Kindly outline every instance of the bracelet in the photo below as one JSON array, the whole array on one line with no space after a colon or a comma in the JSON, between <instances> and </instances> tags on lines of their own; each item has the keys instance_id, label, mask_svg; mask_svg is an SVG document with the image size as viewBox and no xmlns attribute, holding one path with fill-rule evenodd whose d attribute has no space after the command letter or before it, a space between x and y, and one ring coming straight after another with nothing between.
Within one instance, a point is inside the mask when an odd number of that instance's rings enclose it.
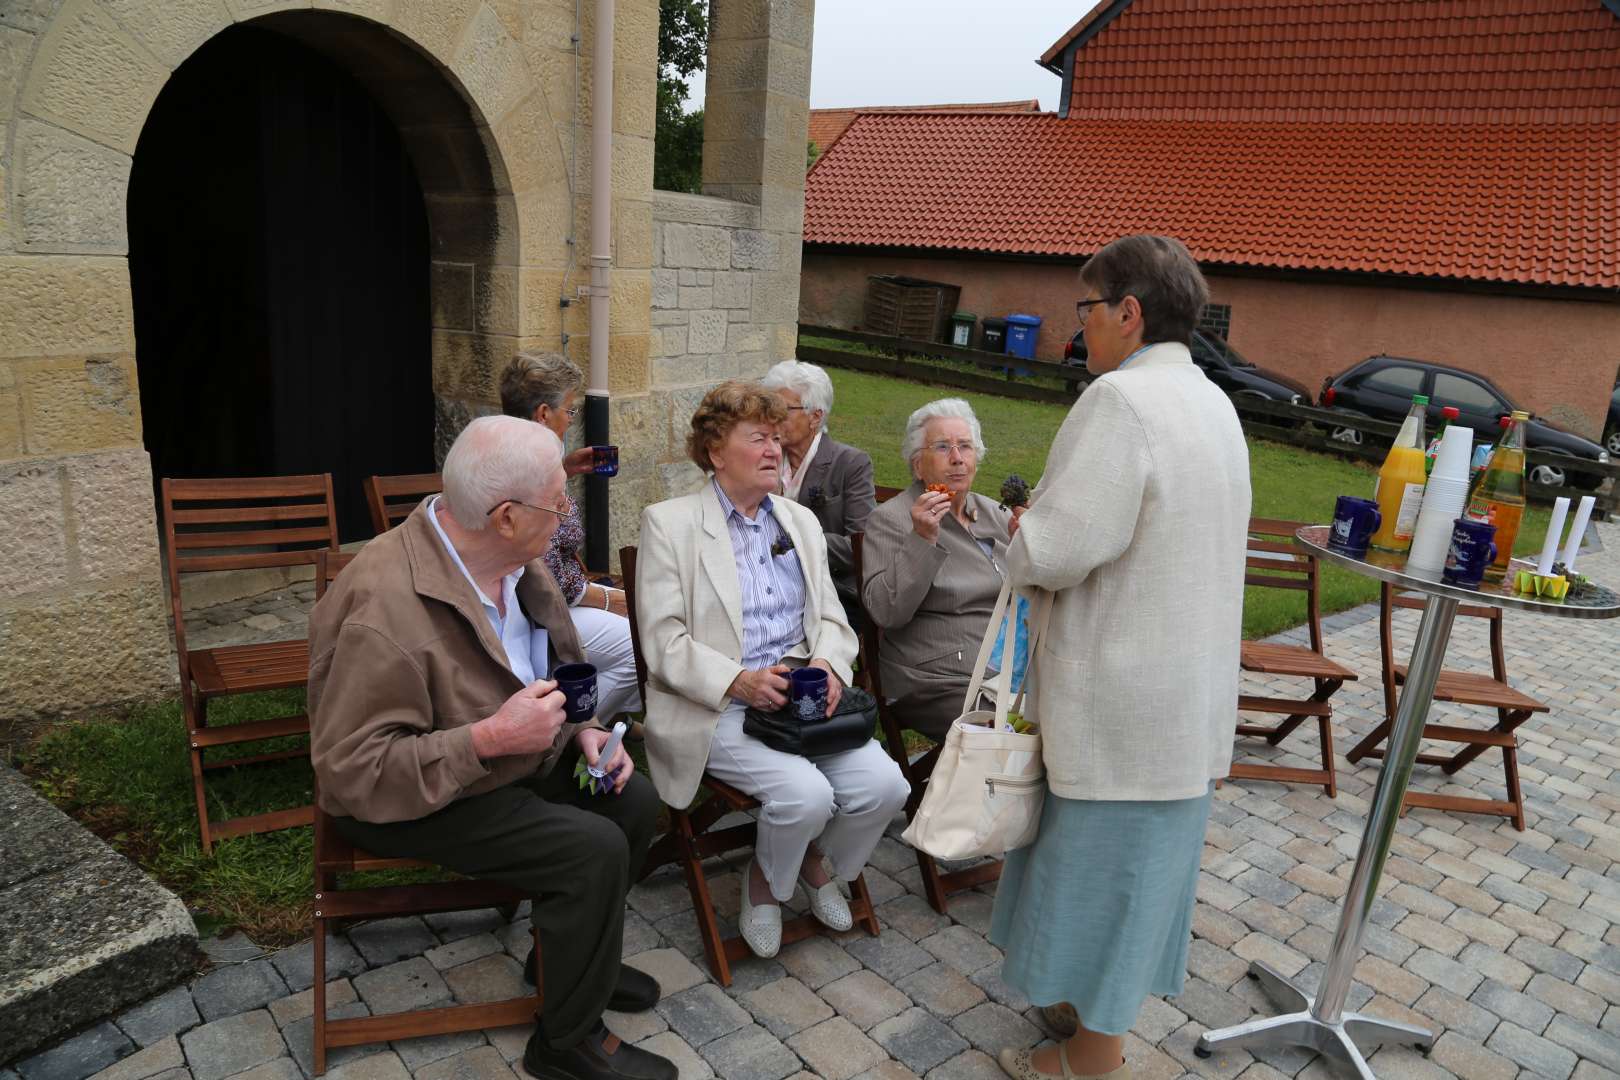
<instances>
[{"instance_id":1,"label":"bracelet","mask_svg":"<svg viewBox=\"0 0 1620 1080\"><path fill-rule=\"evenodd\" d=\"M598 586L601 590L603 598L602 607L603 610L608 610L610 598L609 595L609 590L607 586Z\"/></svg>"}]
</instances>

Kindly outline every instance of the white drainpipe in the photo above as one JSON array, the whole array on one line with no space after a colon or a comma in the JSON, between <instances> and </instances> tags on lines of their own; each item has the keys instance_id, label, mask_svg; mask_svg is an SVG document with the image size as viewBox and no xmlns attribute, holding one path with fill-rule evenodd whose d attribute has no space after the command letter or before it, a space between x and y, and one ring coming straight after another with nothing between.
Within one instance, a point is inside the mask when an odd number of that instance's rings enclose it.
<instances>
[{"instance_id":1,"label":"white drainpipe","mask_svg":"<svg viewBox=\"0 0 1620 1080\"><path fill-rule=\"evenodd\" d=\"M585 440L590 445L611 444L608 390L612 218L612 188L614 0L595 0L593 84L592 176L590 242L590 337L585 409ZM584 516L587 566L593 570L606 570L609 563L609 479L591 474L586 479Z\"/></svg>"}]
</instances>

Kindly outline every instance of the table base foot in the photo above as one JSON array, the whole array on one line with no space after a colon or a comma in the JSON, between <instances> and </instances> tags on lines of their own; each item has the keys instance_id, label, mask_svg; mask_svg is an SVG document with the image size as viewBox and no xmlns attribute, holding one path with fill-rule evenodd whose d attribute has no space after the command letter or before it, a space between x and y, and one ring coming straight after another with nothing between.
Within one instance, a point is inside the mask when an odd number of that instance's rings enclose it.
<instances>
[{"instance_id":1,"label":"table base foot","mask_svg":"<svg viewBox=\"0 0 1620 1080\"><path fill-rule=\"evenodd\" d=\"M1387 1044L1412 1044L1427 1056L1435 1036L1423 1028L1356 1013L1345 1014L1337 1024L1325 1022L1310 1014L1313 998L1269 966L1257 961L1250 964L1250 975L1259 981L1268 996L1288 1010L1284 1015L1258 1019L1201 1035L1194 1049L1198 1056L1206 1058L1222 1047L1261 1046L1296 1046L1312 1049L1363 1080L1376 1080L1362 1053Z\"/></svg>"}]
</instances>

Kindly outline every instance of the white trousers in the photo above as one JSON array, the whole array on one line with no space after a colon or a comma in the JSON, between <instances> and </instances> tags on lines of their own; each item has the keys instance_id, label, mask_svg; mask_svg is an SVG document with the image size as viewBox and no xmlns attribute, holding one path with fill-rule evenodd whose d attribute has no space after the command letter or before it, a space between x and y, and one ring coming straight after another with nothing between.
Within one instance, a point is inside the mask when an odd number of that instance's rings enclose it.
<instances>
[{"instance_id":1,"label":"white trousers","mask_svg":"<svg viewBox=\"0 0 1620 1080\"><path fill-rule=\"evenodd\" d=\"M833 866L836 876L848 882L859 875L889 822L903 809L910 787L892 758L873 740L856 749L813 759L777 751L742 731L745 706L731 701L722 713L712 738L707 770L714 776L760 801L755 857L774 897L781 903L791 898L808 845L814 840Z\"/></svg>"},{"instance_id":2,"label":"white trousers","mask_svg":"<svg viewBox=\"0 0 1620 1080\"><path fill-rule=\"evenodd\" d=\"M628 619L605 609L575 606L569 611L587 661L596 667L599 699L598 717L611 728L611 718L620 713L641 711L642 707L637 685L629 623Z\"/></svg>"}]
</instances>

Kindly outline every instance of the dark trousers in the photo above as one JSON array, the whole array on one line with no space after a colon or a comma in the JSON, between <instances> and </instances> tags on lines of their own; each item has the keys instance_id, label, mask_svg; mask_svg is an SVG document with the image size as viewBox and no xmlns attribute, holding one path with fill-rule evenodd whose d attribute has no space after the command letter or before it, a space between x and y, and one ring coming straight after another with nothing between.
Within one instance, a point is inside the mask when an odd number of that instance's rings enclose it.
<instances>
[{"instance_id":1,"label":"dark trousers","mask_svg":"<svg viewBox=\"0 0 1620 1080\"><path fill-rule=\"evenodd\" d=\"M651 843L659 801L652 784L638 771L620 794L585 795L572 775L577 752L571 748L548 777L523 780L485 794L466 797L422 819L377 825L350 818L333 819L338 831L354 845L381 856L424 859L470 877L506 883L532 896L532 921L540 937L543 1004L539 1019L542 1032L554 1048L566 1048L582 1040L596 1025L616 984L620 966L625 898Z\"/></svg>"}]
</instances>

